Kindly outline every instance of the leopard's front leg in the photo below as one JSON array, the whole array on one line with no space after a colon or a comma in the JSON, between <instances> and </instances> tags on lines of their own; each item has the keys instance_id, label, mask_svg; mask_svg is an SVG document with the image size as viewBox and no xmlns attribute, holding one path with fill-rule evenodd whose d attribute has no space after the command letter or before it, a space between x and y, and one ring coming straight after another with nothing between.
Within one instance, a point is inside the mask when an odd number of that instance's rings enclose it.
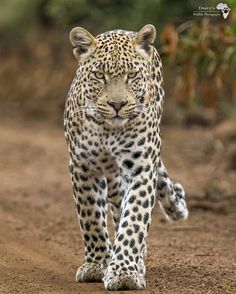
<instances>
[{"instance_id":1,"label":"leopard's front leg","mask_svg":"<svg viewBox=\"0 0 236 294\"><path fill-rule=\"evenodd\" d=\"M76 279L78 282L101 281L110 258L111 245L109 240L107 226L107 197L106 195L107 191L106 180L102 176L90 171L84 165L82 169L71 164L70 167L74 196L82 234L85 246L85 261L83 265L79 267L76 273Z\"/></svg>"},{"instance_id":2,"label":"leopard's front leg","mask_svg":"<svg viewBox=\"0 0 236 294\"><path fill-rule=\"evenodd\" d=\"M145 241L151 220L152 210L155 203L155 194L156 180L157 176L155 172L154 163L147 160L134 162L126 158L122 163L122 167L128 181L130 181L126 193L122 199L121 208L121 214L116 236L112 257L104 277L104 282L105 288L110 290L127 289L142 289L146 287L144 275L145 270L140 270L140 265L144 265L143 259L146 251L146 245Z\"/></svg>"}]
</instances>

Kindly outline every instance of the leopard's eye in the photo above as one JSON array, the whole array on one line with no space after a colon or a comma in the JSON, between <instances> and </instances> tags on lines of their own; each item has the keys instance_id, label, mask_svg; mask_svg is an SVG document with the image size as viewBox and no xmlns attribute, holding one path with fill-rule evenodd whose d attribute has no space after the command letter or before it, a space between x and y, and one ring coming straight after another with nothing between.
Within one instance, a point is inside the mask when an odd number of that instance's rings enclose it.
<instances>
[{"instance_id":1,"label":"leopard's eye","mask_svg":"<svg viewBox=\"0 0 236 294\"><path fill-rule=\"evenodd\" d=\"M105 78L104 74L100 71L96 71L95 73L94 71L94 76L98 79L104 79Z\"/></svg>"},{"instance_id":2,"label":"leopard's eye","mask_svg":"<svg viewBox=\"0 0 236 294\"><path fill-rule=\"evenodd\" d=\"M129 78L127 79L132 79L136 77L137 73L136 71L132 71L130 72L129 72L127 76Z\"/></svg>"}]
</instances>

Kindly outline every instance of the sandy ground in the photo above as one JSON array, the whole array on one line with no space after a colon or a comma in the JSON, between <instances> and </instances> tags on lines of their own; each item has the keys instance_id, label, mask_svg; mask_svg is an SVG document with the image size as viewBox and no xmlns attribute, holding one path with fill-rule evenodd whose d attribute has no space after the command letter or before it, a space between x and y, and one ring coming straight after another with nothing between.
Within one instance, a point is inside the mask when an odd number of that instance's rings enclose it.
<instances>
[{"instance_id":1,"label":"sandy ground","mask_svg":"<svg viewBox=\"0 0 236 294\"><path fill-rule=\"evenodd\" d=\"M83 247L74 207L67 165L67 152L63 135L63 129L44 123L19 122L11 123L5 121L0 124L0 152L1 156L0 167L0 176L1 180L0 197L0 293L98 293L105 293L102 283L77 284L74 278L76 267L83 262ZM236 174L233 160L236 135L232 134L232 128L222 125L212 130L195 127L190 128L166 127L162 128L163 136L163 158L171 176L182 183L186 189L190 215L186 222L178 223L170 223L165 220L157 207L154 212L152 224L148 239L147 276L147 290L128 293L236 293L236 195L235 188ZM121 294L125 291L117 291Z\"/></svg>"}]
</instances>

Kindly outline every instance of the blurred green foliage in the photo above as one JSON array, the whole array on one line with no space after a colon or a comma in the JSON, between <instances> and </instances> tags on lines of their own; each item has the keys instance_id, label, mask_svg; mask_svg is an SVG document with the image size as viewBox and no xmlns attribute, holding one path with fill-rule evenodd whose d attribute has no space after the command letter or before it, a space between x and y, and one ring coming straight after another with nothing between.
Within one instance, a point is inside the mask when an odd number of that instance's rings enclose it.
<instances>
[{"instance_id":1,"label":"blurred green foliage","mask_svg":"<svg viewBox=\"0 0 236 294\"><path fill-rule=\"evenodd\" d=\"M10 28L14 30L26 29L30 27L39 25L60 27L63 28L75 25L85 26L89 29L94 32L102 30L109 30L115 28L124 28L132 30L136 30L144 25L144 23L152 23L160 27L165 23L170 21L176 23L180 23L187 19L192 18L192 11L204 3L203 1L183 0L177 1L173 0L95 0L2 0L0 3L0 28ZM218 1L210 0L211 5L215 5Z\"/></svg>"},{"instance_id":2,"label":"blurred green foliage","mask_svg":"<svg viewBox=\"0 0 236 294\"><path fill-rule=\"evenodd\" d=\"M202 18L201 22L194 22L190 23L189 27L184 34L180 34L176 28L170 24L165 27L161 35L161 40L163 44L161 50L164 56L166 62L167 68L172 68L172 76L174 68L176 76L172 96L188 109L195 103L204 105L212 109L217 112L222 101L230 101L232 102L236 100L236 22L231 18L228 23L219 23L216 25L211 22L209 18Z\"/></svg>"}]
</instances>

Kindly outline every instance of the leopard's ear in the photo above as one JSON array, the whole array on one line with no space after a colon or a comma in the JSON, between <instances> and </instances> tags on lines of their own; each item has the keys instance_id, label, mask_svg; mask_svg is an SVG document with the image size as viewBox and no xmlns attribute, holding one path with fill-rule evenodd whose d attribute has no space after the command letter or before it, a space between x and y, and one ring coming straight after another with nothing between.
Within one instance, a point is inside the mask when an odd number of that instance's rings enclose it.
<instances>
[{"instance_id":1,"label":"leopard's ear","mask_svg":"<svg viewBox=\"0 0 236 294\"><path fill-rule=\"evenodd\" d=\"M147 24L138 32L134 39L134 43L136 51L145 58L149 57L152 53L152 46L155 40L156 36L156 30L154 26L150 24Z\"/></svg>"},{"instance_id":2,"label":"leopard's ear","mask_svg":"<svg viewBox=\"0 0 236 294\"><path fill-rule=\"evenodd\" d=\"M73 48L73 52L77 60L85 59L96 49L97 43L96 39L86 30L80 27L76 27L72 29L69 36L70 41L74 49Z\"/></svg>"}]
</instances>

